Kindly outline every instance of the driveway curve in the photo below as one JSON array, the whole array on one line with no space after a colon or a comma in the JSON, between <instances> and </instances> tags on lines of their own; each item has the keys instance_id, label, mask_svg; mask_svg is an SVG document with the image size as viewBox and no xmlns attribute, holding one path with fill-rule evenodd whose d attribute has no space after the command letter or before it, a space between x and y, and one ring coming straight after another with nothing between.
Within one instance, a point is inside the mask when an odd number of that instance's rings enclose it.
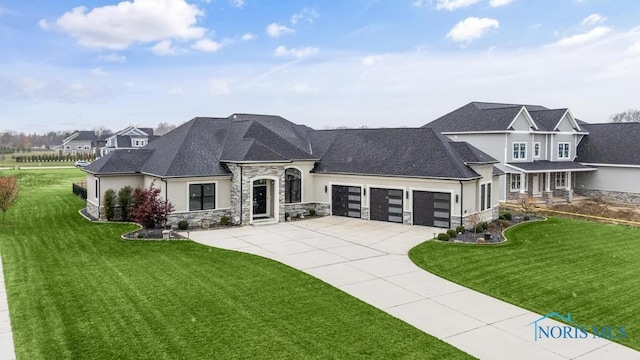
<instances>
[{"instance_id":1,"label":"driveway curve","mask_svg":"<svg viewBox=\"0 0 640 360\"><path fill-rule=\"evenodd\" d=\"M412 226L339 217L324 217L307 220L269 225L191 232L190 237L193 241L210 246L249 253L269 258L310 274L391 315L478 358L485 359L640 359L640 352L600 338L572 339L534 339L534 330L531 323L542 317L540 315L466 288L427 272L415 265L407 255L411 248L439 233L441 229ZM563 325L547 318L545 325Z\"/></svg>"}]
</instances>

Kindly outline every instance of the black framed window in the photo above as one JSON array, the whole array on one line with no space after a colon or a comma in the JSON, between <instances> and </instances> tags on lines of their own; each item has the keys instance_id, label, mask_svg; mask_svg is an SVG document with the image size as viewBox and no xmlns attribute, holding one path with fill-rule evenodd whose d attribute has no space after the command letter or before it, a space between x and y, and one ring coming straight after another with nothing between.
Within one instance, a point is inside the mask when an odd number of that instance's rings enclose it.
<instances>
[{"instance_id":1,"label":"black framed window","mask_svg":"<svg viewBox=\"0 0 640 360\"><path fill-rule=\"evenodd\" d=\"M285 203L297 203L301 202L301 172L297 169L293 168L289 168L285 170Z\"/></svg>"},{"instance_id":2,"label":"black framed window","mask_svg":"<svg viewBox=\"0 0 640 360\"><path fill-rule=\"evenodd\" d=\"M486 188L485 184L482 184L481 187L480 191L480 195L481 211L483 211L486 209L485 204L485 194Z\"/></svg>"},{"instance_id":3,"label":"black framed window","mask_svg":"<svg viewBox=\"0 0 640 360\"><path fill-rule=\"evenodd\" d=\"M215 183L208 183L204 184L189 184L189 211L202 210L215 209Z\"/></svg>"}]
</instances>

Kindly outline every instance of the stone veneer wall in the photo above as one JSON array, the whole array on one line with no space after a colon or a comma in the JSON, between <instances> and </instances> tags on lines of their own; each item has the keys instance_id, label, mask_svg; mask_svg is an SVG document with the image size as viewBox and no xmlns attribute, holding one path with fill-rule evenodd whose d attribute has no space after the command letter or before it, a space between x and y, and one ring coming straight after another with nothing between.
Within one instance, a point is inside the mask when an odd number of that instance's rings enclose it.
<instances>
[{"instance_id":1,"label":"stone veneer wall","mask_svg":"<svg viewBox=\"0 0 640 360\"><path fill-rule=\"evenodd\" d=\"M279 221L285 221L284 216L285 209L284 205L285 193L284 185L285 183L284 166L266 165L257 167L249 166L242 166L235 164L226 164L232 173L231 194L231 219L233 224L250 224L250 216L252 207L251 200L251 179L262 178L269 176L279 178L278 184L274 182L279 200L279 209L273 209L279 212Z\"/></svg>"},{"instance_id":2,"label":"stone veneer wall","mask_svg":"<svg viewBox=\"0 0 640 360\"><path fill-rule=\"evenodd\" d=\"M284 212L289 213L293 217L298 214L302 214L308 217L310 209L314 209L317 216L326 216L330 215L330 209L331 205L326 203L292 203L288 204L283 204Z\"/></svg>"},{"instance_id":3,"label":"stone veneer wall","mask_svg":"<svg viewBox=\"0 0 640 360\"><path fill-rule=\"evenodd\" d=\"M91 202L87 201L86 204L87 212L92 216L95 218L99 219L103 213L103 207L96 205Z\"/></svg>"},{"instance_id":4,"label":"stone veneer wall","mask_svg":"<svg viewBox=\"0 0 640 360\"><path fill-rule=\"evenodd\" d=\"M485 222L489 222L498 219L499 215L499 206L495 206L482 212L475 213L480 216L481 221ZM463 221L463 226L467 229L473 229L473 222L471 221L471 217L472 213L467 215L463 216L462 223ZM455 229L456 227L460 225L460 216L451 216L451 228Z\"/></svg>"},{"instance_id":5,"label":"stone veneer wall","mask_svg":"<svg viewBox=\"0 0 640 360\"><path fill-rule=\"evenodd\" d=\"M616 203L636 205L640 205L640 194L636 193L632 193L612 191L599 190L585 189L575 189L575 193L584 196L604 201Z\"/></svg>"},{"instance_id":6,"label":"stone veneer wall","mask_svg":"<svg viewBox=\"0 0 640 360\"><path fill-rule=\"evenodd\" d=\"M169 214L167 223L176 229L179 221L186 220L189 224L189 228L202 228L200 227L208 228L220 223L220 219L224 216L231 218L231 209L212 209L214 210L209 210L186 212L176 212Z\"/></svg>"}]
</instances>

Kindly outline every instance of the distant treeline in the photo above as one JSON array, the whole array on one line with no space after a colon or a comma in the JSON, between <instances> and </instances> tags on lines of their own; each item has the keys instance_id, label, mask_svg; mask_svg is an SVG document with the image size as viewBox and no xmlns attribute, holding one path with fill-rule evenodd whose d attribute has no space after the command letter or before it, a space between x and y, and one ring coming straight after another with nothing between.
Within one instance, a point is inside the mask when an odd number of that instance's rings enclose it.
<instances>
[{"instance_id":1,"label":"distant treeline","mask_svg":"<svg viewBox=\"0 0 640 360\"><path fill-rule=\"evenodd\" d=\"M95 160L95 154L83 153L77 154L66 154L62 155L54 154L27 155L16 156L12 156L18 163L35 162L54 162L71 161L75 161L82 160L91 161Z\"/></svg>"}]
</instances>

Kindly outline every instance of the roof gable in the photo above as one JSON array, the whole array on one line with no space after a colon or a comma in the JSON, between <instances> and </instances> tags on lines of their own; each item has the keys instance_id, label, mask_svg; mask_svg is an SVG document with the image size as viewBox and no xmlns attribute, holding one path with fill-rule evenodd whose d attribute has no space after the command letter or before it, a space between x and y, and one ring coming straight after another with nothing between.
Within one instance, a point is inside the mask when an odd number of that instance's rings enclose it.
<instances>
[{"instance_id":1,"label":"roof gable","mask_svg":"<svg viewBox=\"0 0 640 360\"><path fill-rule=\"evenodd\" d=\"M533 121L528 113L529 109L533 110L544 108L539 106L531 105L505 104L490 103L472 102L423 126L433 128L440 132L473 132L496 131L507 131L514 125L514 121L522 114L531 127L536 128L535 122Z\"/></svg>"}]
</instances>

